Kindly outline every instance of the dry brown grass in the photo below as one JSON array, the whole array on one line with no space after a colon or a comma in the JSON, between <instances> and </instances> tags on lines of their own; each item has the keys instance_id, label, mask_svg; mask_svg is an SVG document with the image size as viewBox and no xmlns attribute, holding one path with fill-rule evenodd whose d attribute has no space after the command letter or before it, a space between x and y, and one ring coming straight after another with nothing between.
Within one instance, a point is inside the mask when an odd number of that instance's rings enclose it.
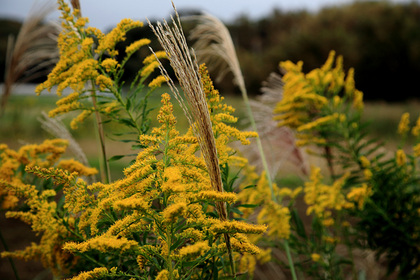
<instances>
[{"instance_id":1,"label":"dry brown grass","mask_svg":"<svg viewBox=\"0 0 420 280\"><path fill-rule=\"evenodd\" d=\"M11 93L13 85L19 82L22 83L29 81L46 74L50 69L58 60L59 53L57 47L57 43L56 39L59 32L59 25L51 24L46 24L43 22L48 14L55 10L55 2L47 1L43 3L34 5L29 15L25 20L16 39L9 37L7 49L6 59L5 80L3 90L3 94L1 102L1 111L3 112L4 108Z\"/></svg>"}]
</instances>

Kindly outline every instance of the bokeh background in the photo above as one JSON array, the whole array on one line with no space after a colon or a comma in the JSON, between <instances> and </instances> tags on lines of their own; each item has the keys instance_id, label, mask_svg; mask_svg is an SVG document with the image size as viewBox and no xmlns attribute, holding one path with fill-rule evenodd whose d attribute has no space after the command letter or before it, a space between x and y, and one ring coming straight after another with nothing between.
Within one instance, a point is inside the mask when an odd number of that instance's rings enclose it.
<instances>
[{"instance_id":1,"label":"bokeh background","mask_svg":"<svg viewBox=\"0 0 420 280\"><path fill-rule=\"evenodd\" d=\"M230 32L235 45L249 94L254 98L261 93L260 88L271 72L279 72L278 66L280 61L289 60L295 62L303 60L305 72L321 66L332 49L344 57L344 68L355 68L356 87L364 92L366 102L365 119L372 123L372 134L392 144L399 119L403 112L409 112L413 122L418 116L420 111L420 1L326 1L267 0L251 1L233 0L191 1L174 0L182 17L207 12L223 20ZM42 130L38 119L41 111L47 111L55 107L57 96L46 94L36 97L33 92L35 84L45 80L46 76L42 75L34 79L25 81L24 85L14 87L3 114L0 118L0 142L17 149L22 143L38 142L51 135ZM110 30L122 19L128 17L145 21L147 16L151 21L169 17L172 11L170 0L146 1L130 0L108 1L80 0L83 16L90 17L90 24L106 32ZM11 36L16 37L29 11L47 1L18 0L0 0L0 84L4 82L7 46ZM1 215L0 228L11 249L21 249L38 238L28 235L29 228L19 221L7 220ZM237 115L242 121L240 125L246 126L245 112L239 92L232 82L232 76L227 75L223 80L217 82L216 86L229 103L238 109ZM89 123L73 133L94 167L99 165L96 140L92 133L93 123ZM22 279L50 279L50 274L38 264L16 261ZM132 42L144 37L153 38L151 30L147 26L128 32L126 41L117 47L122 50ZM130 81L139 68L139 60L146 55L145 50L135 55L128 63L124 78ZM13 279L13 275L6 259L0 259L0 279ZM129 153L121 144L110 140L107 145L111 155ZM126 162L112 162L113 178L117 178ZM193 21L184 21L185 34L195 27ZM44 22L58 21L59 14L53 11ZM159 102L159 93L151 98L156 107ZM156 43L152 43L153 49L160 49ZM300 184L295 179L290 184Z\"/></svg>"}]
</instances>

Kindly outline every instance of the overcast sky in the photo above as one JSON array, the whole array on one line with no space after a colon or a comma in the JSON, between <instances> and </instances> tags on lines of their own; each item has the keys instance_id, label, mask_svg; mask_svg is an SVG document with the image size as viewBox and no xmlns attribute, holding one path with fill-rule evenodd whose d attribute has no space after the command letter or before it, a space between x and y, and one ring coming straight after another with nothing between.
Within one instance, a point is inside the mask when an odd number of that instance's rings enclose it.
<instances>
[{"instance_id":1,"label":"overcast sky","mask_svg":"<svg viewBox=\"0 0 420 280\"><path fill-rule=\"evenodd\" d=\"M269 14L275 7L283 10L290 11L301 9L305 9L311 11L316 11L325 6L338 5L351 2L353 0L173 0L179 11L185 8L192 9L203 10L219 18L224 21L230 21L241 15L246 15L252 18L260 18ZM172 11L171 0L80 0L82 9L83 16L89 17L90 21L90 25L101 29L104 31L113 26L124 18L129 18L144 21L147 16L150 19L160 19L168 16ZM0 17L14 18L22 20L30 11L33 5L43 3L49 0L0 0ZM410 0L392 0L392 2L410 2ZM59 13L55 13L52 17L57 17Z\"/></svg>"}]
</instances>

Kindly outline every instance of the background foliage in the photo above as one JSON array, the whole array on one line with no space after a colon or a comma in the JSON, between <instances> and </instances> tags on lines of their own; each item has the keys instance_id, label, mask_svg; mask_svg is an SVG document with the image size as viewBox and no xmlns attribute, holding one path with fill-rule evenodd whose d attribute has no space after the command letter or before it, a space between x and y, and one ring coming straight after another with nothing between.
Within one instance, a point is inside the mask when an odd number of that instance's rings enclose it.
<instances>
[{"instance_id":1,"label":"background foliage","mask_svg":"<svg viewBox=\"0 0 420 280\"><path fill-rule=\"evenodd\" d=\"M390 101L403 100L416 97L417 93L411 89L416 88L416 79L420 74L420 3L397 3L361 1L346 5L322 9L316 13L301 11L288 12L276 10L266 17L258 20L252 20L245 16L239 17L228 25L236 47L249 92L258 95L261 83L270 72L278 70L278 61L290 60L296 62L300 60L305 61L304 72L320 66L332 48L346 58L344 68L353 67L357 69L355 78L358 88L365 93L365 100L382 99ZM19 23L2 20L0 26L0 82L3 78L5 45L8 33L17 34ZM122 47L139 38L149 37L151 31L144 27L127 33L127 39ZM235 92L228 76L225 81L216 85L225 92ZM137 67L133 63L127 65L126 75L131 78ZM188 33L189 26L185 23L184 27Z\"/></svg>"}]
</instances>

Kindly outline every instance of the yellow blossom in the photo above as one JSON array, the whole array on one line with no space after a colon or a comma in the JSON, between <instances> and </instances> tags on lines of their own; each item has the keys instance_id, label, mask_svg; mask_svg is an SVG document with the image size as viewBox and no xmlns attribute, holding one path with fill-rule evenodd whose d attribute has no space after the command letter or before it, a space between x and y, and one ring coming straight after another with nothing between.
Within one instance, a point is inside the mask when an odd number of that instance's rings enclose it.
<instances>
[{"instance_id":1,"label":"yellow blossom","mask_svg":"<svg viewBox=\"0 0 420 280\"><path fill-rule=\"evenodd\" d=\"M402 116L398 126L398 134L403 135L404 135L410 130L409 125L410 120L409 115L409 113L404 113Z\"/></svg>"},{"instance_id":2,"label":"yellow blossom","mask_svg":"<svg viewBox=\"0 0 420 280\"><path fill-rule=\"evenodd\" d=\"M119 65L117 61L115 59L111 58L107 58L101 62L101 66L108 72L111 72L115 70Z\"/></svg>"},{"instance_id":3,"label":"yellow blossom","mask_svg":"<svg viewBox=\"0 0 420 280\"><path fill-rule=\"evenodd\" d=\"M254 233L258 234L262 233L266 231L267 227L263 225L256 225L248 224L244 222L238 221L232 220L234 221L220 221L216 223L211 226L210 230L215 233Z\"/></svg>"},{"instance_id":4,"label":"yellow blossom","mask_svg":"<svg viewBox=\"0 0 420 280\"><path fill-rule=\"evenodd\" d=\"M269 201L263 207L258 215L257 219L260 224L267 224L268 228L267 235L281 239L288 239L290 234L290 212L288 208L281 205L275 202Z\"/></svg>"},{"instance_id":5,"label":"yellow blossom","mask_svg":"<svg viewBox=\"0 0 420 280\"><path fill-rule=\"evenodd\" d=\"M150 44L151 41L148 39L141 39L132 43L128 46L127 46L125 51L127 56L129 56L133 53L138 50L143 46Z\"/></svg>"},{"instance_id":6,"label":"yellow blossom","mask_svg":"<svg viewBox=\"0 0 420 280\"><path fill-rule=\"evenodd\" d=\"M208 190L210 191L202 191L198 193L197 193L196 197L203 200L216 201L222 201L232 204L237 201L237 197L235 193L223 192L219 192L212 190Z\"/></svg>"},{"instance_id":7,"label":"yellow blossom","mask_svg":"<svg viewBox=\"0 0 420 280\"><path fill-rule=\"evenodd\" d=\"M359 159L361 164L363 168L367 168L370 167L371 163L370 162L365 156L361 156Z\"/></svg>"},{"instance_id":8,"label":"yellow blossom","mask_svg":"<svg viewBox=\"0 0 420 280\"><path fill-rule=\"evenodd\" d=\"M169 280L170 275L168 270L164 269L160 271L156 277L155 280Z\"/></svg>"},{"instance_id":9,"label":"yellow blossom","mask_svg":"<svg viewBox=\"0 0 420 280\"><path fill-rule=\"evenodd\" d=\"M412 134L417 137L420 135L420 115L418 119L417 118L416 124L412 129Z\"/></svg>"},{"instance_id":10,"label":"yellow blossom","mask_svg":"<svg viewBox=\"0 0 420 280\"><path fill-rule=\"evenodd\" d=\"M118 23L116 27L102 38L100 39L98 47L96 52L99 53L106 51L112 56L116 55L115 47L117 43L125 40L125 36L128 31L134 28L138 27L142 27L144 24L139 21L134 21L130 19L124 19L119 23Z\"/></svg>"},{"instance_id":11,"label":"yellow blossom","mask_svg":"<svg viewBox=\"0 0 420 280\"><path fill-rule=\"evenodd\" d=\"M164 51L155 51L157 52L153 53L145 58L143 61L143 64L146 65L151 64L151 63L156 61L156 56L157 58L158 59L167 58L166 52Z\"/></svg>"},{"instance_id":12,"label":"yellow blossom","mask_svg":"<svg viewBox=\"0 0 420 280\"><path fill-rule=\"evenodd\" d=\"M197 255L202 255L206 253L210 248L208 244L208 243L207 239L206 241L200 241L190 245L184 247L179 250L179 257L182 258L193 257L197 257Z\"/></svg>"},{"instance_id":13,"label":"yellow blossom","mask_svg":"<svg viewBox=\"0 0 420 280\"><path fill-rule=\"evenodd\" d=\"M148 85L148 87L153 88L160 87L162 83L166 82L166 78L163 76L161 75L157 77L151 81Z\"/></svg>"},{"instance_id":14,"label":"yellow blossom","mask_svg":"<svg viewBox=\"0 0 420 280\"><path fill-rule=\"evenodd\" d=\"M315 253L311 254L311 257L312 261L317 262L319 262L321 260L321 256L319 254Z\"/></svg>"},{"instance_id":15,"label":"yellow blossom","mask_svg":"<svg viewBox=\"0 0 420 280\"><path fill-rule=\"evenodd\" d=\"M359 209L362 209L365 201L372 193L371 187L370 189L367 184L362 184L362 186L360 187L356 187L352 188L350 192L347 195L348 200L357 203Z\"/></svg>"},{"instance_id":16,"label":"yellow blossom","mask_svg":"<svg viewBox=\"0 0 420 280\"><path fill-rule=\"evenodd\" d=\"M72 172L76 172L80 175L90 176L98 173L98 170L95 168L87 167L82 164L79 162L73 159L68 159L70 160L61 160L58 165L58 168L61 168L66 170L72 173Z\"/></svg>"},{"instance_id":17,"label":"yellow blossom","mask_svg":"<svg viewBox=\"0 0 420 280\"><path fill-rule=\"evenodd\" d=\"M70 279L73 280L88 280L102 278L106 277L108 274L108 269L105 267L101 267L91 270L93 271L82 272L78 275Z\"/></svg>"},{"instance_id":18,"label":"yellow blossom","mask_svg":"<svg viewBox=\"0 0 420 280\"><path fill-rule=\"evenodd\" d=\"M413 148L415 158L416 157L420 157L420 143L416 144Z\"/></svg>"},{"instance_id":19,"label":"yellow blossom","mask_svg":"<svg viewBox=\"0 0 420 280\"><path fill-rule=\"evenodd\" d=\"M363 93L361 91L357 90L354 91L353 107L360 110L363 109L364 105L363 100Z\"/></svg>"},{"instance_id":20,"label":"yellow blossom","mask_svg":"<svg viewBox=\"0 0 420 280\"><path fill-rule=\"evenodd\" d=\"M99 75L96 79L96 84L99 85L101 91L105 91L107 89L111 89L113 87L113 83L112 79L104 75Z\"/></svg>"},{"instance_id":21,"label":"yellow blossom","mask_svg":"<svg viewBox=\"0 0 420 280\"><path fill-rule=\"evenodd\" d=\"M372 178L373 174L371 170L369 169L364 169L363 171L364 177L366 180L370 180Z\"/></svg>"},{"instance_id":22,"label":"yellow blossom","mask_svg":"<svg viewBox=\"0 0 420 280\"><path fill-rule=\"evenodd\" d=\"M155 61L151 63L146 65L141 71L140 75L143 77L146 77L150 75L155 69L159 67L159 63L156 61Z\"/></svg>"},{"instance_id":23,"label":"yellow blossom","mask_svg":"<svg viewBox=\"0 0 420 280\"><path fill-rule=\"evenodd\" d=\"M85 110L70 122L70 127L75 130L78 129L78 124L83 123L92 113L93 112L89 110Z\"/></svg>"},{"instance_id":24,"label":"yellow blossom","mask_svg":"<svg viewBox=\"0 0 420 280\"><path fill-rule=\"evenodd\" d=\"M405 152L401 149L399 149L398 151L397 149L396 156L396 162L398 166L404 166L406 162L406 156Z\"/></svg>"},{"instance_id":25,"label":"yellow blossom","mask_svg":"<svg viewBox=\"0 0 420 280\"><path fill-rule=\"evenodd\" d=\"M162 214L165 220L165 222L170 223L174 222L177 218L182 216L182 215L185 211L187 207L186 203L184 203L180 202L180 203L173 204L165 208Z\"/></svg>"}]
</instances>

